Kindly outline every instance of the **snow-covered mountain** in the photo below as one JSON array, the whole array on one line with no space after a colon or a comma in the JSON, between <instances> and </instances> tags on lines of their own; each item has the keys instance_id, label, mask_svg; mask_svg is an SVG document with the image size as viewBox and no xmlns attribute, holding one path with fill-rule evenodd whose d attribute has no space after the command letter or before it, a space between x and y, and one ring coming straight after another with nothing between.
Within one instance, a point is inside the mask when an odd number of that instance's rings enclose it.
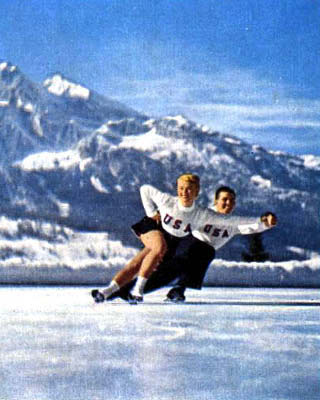
<instances>
[{"instance_id":1,"label":"snow-covered mountain","mask_svg":"<svg viewBox=\"0 0 320 400\"><path fill-rule=\"evenodd\" d=\"M109 100L82 86L69 81L60 74L56 74L45 80L43 86L37 85L25 77L18 67L6 62L0 62L0 160L1 164L10 163L27 155L38 151L66 149L74 145L77 141L86 136L110 119L117 119L133 117L139 120L143 118L140 114L117 102Z\"/></svg>"},{"instance_id":2,"label":"snow-covered mountain","mask_svg":"<svg viewBox=\"0 0 320 400\"><path fill-rule=\"evenodd\" d=\"M263 235L263 243L272 260L305 259L319 250L319 228L318 224L320 171L320 158L311 155L298 157L288 154L272 152L258 146L253 146L231 135L226 135L195 123L182 116L167 116L157 119L151 119L117 102L108 99L58 74L46 79L42 87L30 81L16 67L3 61L0 65L0 186L0 203L2 215L14 220L33 219L84 231L106 232L109 240L121 241L123 245L138 246L137 240L130 231L130 225L143 215L139 197L139 186L144 183L151 183L164 190L175 193L175 178L182 172L191 171L200 174L202 187L199 200L202 205L212 204L214 193L218 186L226 184L233 187L238 194L236 214L254 216L268 210L275 212L279 219L279 226ZM221 258L240 260L243 251L248 247L248 238L239 238L218 253Z\"/></svg>"}]
</instances>

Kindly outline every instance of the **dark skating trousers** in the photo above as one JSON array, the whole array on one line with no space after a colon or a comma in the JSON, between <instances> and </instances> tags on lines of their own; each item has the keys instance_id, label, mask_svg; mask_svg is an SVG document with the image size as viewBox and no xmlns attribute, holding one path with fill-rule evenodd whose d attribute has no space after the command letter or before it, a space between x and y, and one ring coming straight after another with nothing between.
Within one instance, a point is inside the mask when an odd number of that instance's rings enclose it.
<instances>
[{"instance_id":1,"label":"dark skating trousers","mask_svg":"<svg viewBox=\"0 0 320 400\"><path fill-rule=\"evenodd\" d=\"M206 272L211 262L214 258L215 252L214 248L190 235L179 243L177 247L174 255L168 255L158 267L158 269L151 275L146 284L144 292L147 293L168 285L178 279L179 285L195 289L201 289Z\"/></svg>"},{"instance_id":2,"label":"dark skating trousers","mask_svg":"<svg viewBox=\"0 0 320 400\"><path fill-rule=\"evenodd\" d=\"M144 289L144 293L148 293L168 285L175 281L181 285L186 287L200 290L207 270L211 262L215 256L215 252L214 248L190 235L173 243L169 243L169 249L163 260L159 265L157 269L149 278ZM113 294L110 299L121 297L125 298L127 294L135 284L134 280Z\"/></svg>"}]
</instances>

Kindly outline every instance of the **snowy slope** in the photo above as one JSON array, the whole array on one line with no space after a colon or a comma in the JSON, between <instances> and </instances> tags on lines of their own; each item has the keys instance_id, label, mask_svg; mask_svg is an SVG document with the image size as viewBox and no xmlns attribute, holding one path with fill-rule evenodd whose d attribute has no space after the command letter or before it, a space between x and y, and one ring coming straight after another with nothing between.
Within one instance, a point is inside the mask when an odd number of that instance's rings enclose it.
<instances>
[{"instance_id":1,"label":"snowy slope","mask_svg":"<svg viewBox=\"0 0 320 400\"><path fill-rule=\"evenodd\" d=\"M258 146L253 146L235 137L217 132L212 128L199 125L182 116L167 116L157 119L151 119L139 114L123 105L98 95L84 86L67 79L60 74L56 74L46 80L42 86L32 83L12 64L4 62L0 64L0 198L1 214L13 221L28 219L38 222L47 222L59 227L104 234L108 236L109 241L121 242L126 248L137 247L138 243L130 230L130 225L143 215L138 192L139 186L144 183L150 183L171 193L175 193L175 179L181 172L190 171L200 174L202 186L199 201L202 205L212 204L214 192L219 185L227 184L233 187L238 195L236 214L256 216L269 209L279 216L279 226L263 235L264 246L272 261L299 260L309 259L311 254L319 251L319 226L318 222L320 171L320 158L310 155L297 157L289 154L273 152ZM218 253L220 258L240 261L249 244L248 238L237 238Z\"/></svg>"},{"instance_id":2,"label":"snowy slope","mask_svg":"<svg viewBox=\"0 0 320 400\"><path fill-rule=\"evenodd\" d=\"M164 190L174 193L176 176L185 171L192 171L201 175L202 189L199 200L203 205L212 204L215 189L222 184L232 185L238 194L237 213L243 215L258 215L267 210L275 211L279 218L279 227L264 235L267 249L275 260L294 258L306 258L309 251L318 251L319 236L317 216L319 200L318 186L320 177L319 168L314 157L312 164L307 157L296 157L286 154L275 154L257 146L251 146L234 138L211 131L179 117L149 120L139 123L134 119L110 121L92 132L90 136L82 139L71 150L59 152L44 152L31 155L16 163L10 171L13 180L28 182L28 188L23 187L21 196L27 199L22 212L32 213L36 207L43 217L61 219L61 203L67 203L69 211L64 217L66 223L76 227L88 227L98 230L106 230L129 245L136 244L127 227L143 214L138 193L139 186L145 182L153 184ZM244 238L233 242L239 249L229 254L228 248L222 252L225 257L239 259L249 239ZM306 250L296 252L295 248Z\"/></svg>"},{"instance_id":3,"label":"snowy slope","mask_svg":"<svg viewBox=\"0 0 320 400\"><path fill-rule=\"evenodd\" d=\"M0 282L15 284L25 283L60 284L89 284L102 285L107 283L119 269L123 267L136 253L137 249L125 246L119 241L110 239L109 235L104 233L76 231L68 228L46 222L19 219L16 220L0 217ZM310 259L303 261L290 261L257 263L235 262L218 259L214 260L208 271L204 284L209 286L302 287L320 287L320 275L319 254L310 254Z\"/></svg>"}]
</instances>

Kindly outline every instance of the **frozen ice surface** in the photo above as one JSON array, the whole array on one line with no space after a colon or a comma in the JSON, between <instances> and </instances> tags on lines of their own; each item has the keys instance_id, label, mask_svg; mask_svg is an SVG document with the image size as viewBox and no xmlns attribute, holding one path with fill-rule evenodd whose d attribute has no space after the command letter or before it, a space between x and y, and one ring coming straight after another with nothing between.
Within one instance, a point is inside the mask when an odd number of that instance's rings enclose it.
<instances>
[{"instance_id":1,"label":"frozen ice surface","mask_svg":"<svg viewBox=\"0 0 320 400\"><path fill-rule=\"evenodd\" d=\"M39 287L1 286L0 291L1 311L0 400L103 400L173 400L282 400L286 399L313 400L320 398L320 326L319 317L320 291L312 289L263 289L205 288L201 291L188 290L187 296L188 303L180 305L163 303L166 289L145 296L145 304L133 306L119 300L111 303L95 304L89 295L91 287Z\"/></svg>"}]
</instances>

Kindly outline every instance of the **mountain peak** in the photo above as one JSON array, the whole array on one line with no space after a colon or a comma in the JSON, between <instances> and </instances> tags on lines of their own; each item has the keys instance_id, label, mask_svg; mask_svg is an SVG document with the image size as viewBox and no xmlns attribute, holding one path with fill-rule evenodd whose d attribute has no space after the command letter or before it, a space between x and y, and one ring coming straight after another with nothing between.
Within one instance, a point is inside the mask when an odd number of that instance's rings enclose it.
<instances>
[{"instance_id":1,"label":"mountain peak","mask_svg":"<svg viewBox=\"0 0 320 400\"><path fill-rule=\"evenodd\" d=\"M9 72L13 72L17 71L18 67L14 65L9 62L4 61L0 60L0 72L6 71Z\"/></svg>"},{"instance_id":2,"label":"mountain peak","mask_svg":"<svg viewBox=\"0 0 320 400\"><path fill-rule=\"evenodd\" d=\"M45 80L43 86L52 94L59 96L63 96L63 95L74 98L80 98L85 100L89 99L90 95L90 90L79 84L72 82L59 73L55 73L52 77Z\"/></svg>"},{"instance_id":3,"label":"mountain peak","mask_svg":"<svg viewBox=\"0 0 320 400\"><path fill-rule=\"evenodd\" d=\"M162 118L165 120L171 121L175 122L177 126L181 127L189 124L190 120L189 122L188 120L185 116L181 115L172 115Z\"/></svg>"},{"instance_id":4,"label":"mountain peak","mask_svg":"<svg viewBox=\"0 0 320 400\"><path fill-rule=\"evenodd\" d=\"M7 87L11 87L26 80L25 76L22 74L18 67L10 62L3 60L0 59L0 81L1 85L3 85Z\"/></svg>"}]
</instances>

